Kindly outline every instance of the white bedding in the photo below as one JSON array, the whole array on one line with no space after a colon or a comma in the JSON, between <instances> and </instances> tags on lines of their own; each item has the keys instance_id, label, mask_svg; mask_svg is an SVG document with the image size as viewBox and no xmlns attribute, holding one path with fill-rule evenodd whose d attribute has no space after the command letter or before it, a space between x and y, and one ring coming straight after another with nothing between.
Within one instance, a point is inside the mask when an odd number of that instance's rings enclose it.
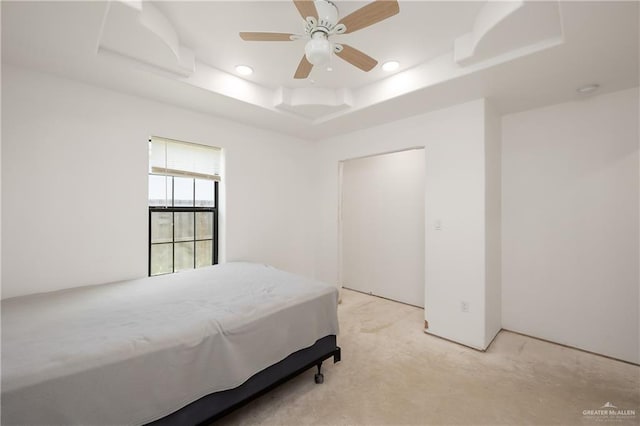
<instances>
[{"instance_id":1,"label":"white bedding","mask_svg":"<svg viewBox=\"0 0 640 426\"><path fill-rule=\"evenodd\" d=\"M228 263L222 265L174 274L2 300L2 424L97 425L143 424L164 416L209 393L236 387L257 372L283 359L293 352L312 345L321 337L338 333L336 287L295 276L268 266L246 263Z\"/></svg>"}]
</instances>

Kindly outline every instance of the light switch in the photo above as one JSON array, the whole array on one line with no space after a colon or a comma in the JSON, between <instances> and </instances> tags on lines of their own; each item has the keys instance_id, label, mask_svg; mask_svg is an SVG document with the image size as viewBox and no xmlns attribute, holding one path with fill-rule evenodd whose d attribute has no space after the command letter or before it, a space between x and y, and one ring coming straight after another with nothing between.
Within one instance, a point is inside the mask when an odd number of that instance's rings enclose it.
<instances>
[{"instance_id":1,"label":"light switch","mask_svg":"<svg viewBox=\"0 0 640 426\"><path fill-rule=\"evenodd\" d=\"M434 225L435 230L442 230L442 222L439 218L438 220L435 220Z\"/></svg>"}]
</instances>

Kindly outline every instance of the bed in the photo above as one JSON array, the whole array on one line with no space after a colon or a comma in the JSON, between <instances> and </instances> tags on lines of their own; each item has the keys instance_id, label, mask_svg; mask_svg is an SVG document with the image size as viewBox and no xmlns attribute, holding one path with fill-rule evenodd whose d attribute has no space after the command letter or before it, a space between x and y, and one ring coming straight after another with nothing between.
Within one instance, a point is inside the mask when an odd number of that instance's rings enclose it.
<instances>
[{"instance_id":1,"label":"bed","mask_svg":"<svg viewBox=\"0 0 640 426\"><path fill-rule=\"evenodd\" d=\"M264 265L238 262L167 275L7 299L2 301L2 424L76 424L143 425L198 424L210 422L304 370L317 366L327 359L340 360L340 349L337 345L337 289L333 286L307 279ZM323 376L316 374L319 383Z\"/></svg>"}]
</instances>

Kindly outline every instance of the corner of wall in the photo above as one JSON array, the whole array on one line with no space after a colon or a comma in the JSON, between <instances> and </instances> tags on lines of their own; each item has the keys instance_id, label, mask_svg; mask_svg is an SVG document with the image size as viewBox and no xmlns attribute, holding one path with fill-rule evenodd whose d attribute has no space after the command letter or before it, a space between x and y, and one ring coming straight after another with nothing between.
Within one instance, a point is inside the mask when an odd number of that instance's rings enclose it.
<instances>
[{"instance_id":1,"label":"corner of wall","mask_svg":"<svg viewBox=\"0 0 640 426\"><path fill-rule=\"evenodd\" d=\"M501 209L501 118L491 103L485 99L485 124L484 129L485 151L485 264L485 346L488 346L502 327L502 312L501 301L502 297L501 278L501 228L502 224Z\"/></svg>"},{"instance_id":2,"label":"corner of wall","mask_svg":"<svg viewBox=\"0 0 640 426\"><path fill-rule=\"evenodd\" d=\"M2 299L2 244L0 243L0 299ZM2 241L2 213L1 215L2 209L2 190L0 184L0 242ZM1 168L2 160L2 137L0 134L0 183L2 182L2 166ZM0 119L2 116L2 102L0 98ZM0 83L2 80L2 66L0 66ZM0 22L1 20L1 8L0 6ZM1 44L1 30L0 32L0 46Z\"/></svg>"}]
</instances>

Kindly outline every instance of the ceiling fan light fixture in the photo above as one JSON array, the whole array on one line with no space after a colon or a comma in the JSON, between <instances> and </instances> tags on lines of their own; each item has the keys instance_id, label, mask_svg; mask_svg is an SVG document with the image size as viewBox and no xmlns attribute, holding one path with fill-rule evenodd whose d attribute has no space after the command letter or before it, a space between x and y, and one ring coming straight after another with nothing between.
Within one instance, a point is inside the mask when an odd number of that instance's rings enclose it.
<instances>
[{"instance_id":1,"label":"ceiling fan light fixture","mask_svg":"<svg viewBox=\"0 0 640 426\"><path fill-rule=\"evenodd\" d=\"M389 71L388 72L397 70L399 67L399 62L397 61L387 61L382 65L382 69L385 71Z\"/></svg>"},{"instance_id":2,"label":"ceiling fan light fixture","mask_svg":"<svg viewBox=\"0 0 640 426\"><path fill-rule=\"evenodd\" d=\"M311 40L308 41L305 47L305 55L308 61L315 66L320 65L329 61L332 50L331 44L328 40L326 34L318 32L313 35Z\"/></svg>"},{"instance_id":3,"label":"ceiling fan light fixture","mask_svg":"<svg viewBox=\"0 0 640 426\"><path fill-rule=\"evenodd\" d=\"M253 69L250 67L246 65L237 65L235 68L238 73L238 74L248 76L246 75L250 75L253 73Z\"/></svg>"}]
</instances>

